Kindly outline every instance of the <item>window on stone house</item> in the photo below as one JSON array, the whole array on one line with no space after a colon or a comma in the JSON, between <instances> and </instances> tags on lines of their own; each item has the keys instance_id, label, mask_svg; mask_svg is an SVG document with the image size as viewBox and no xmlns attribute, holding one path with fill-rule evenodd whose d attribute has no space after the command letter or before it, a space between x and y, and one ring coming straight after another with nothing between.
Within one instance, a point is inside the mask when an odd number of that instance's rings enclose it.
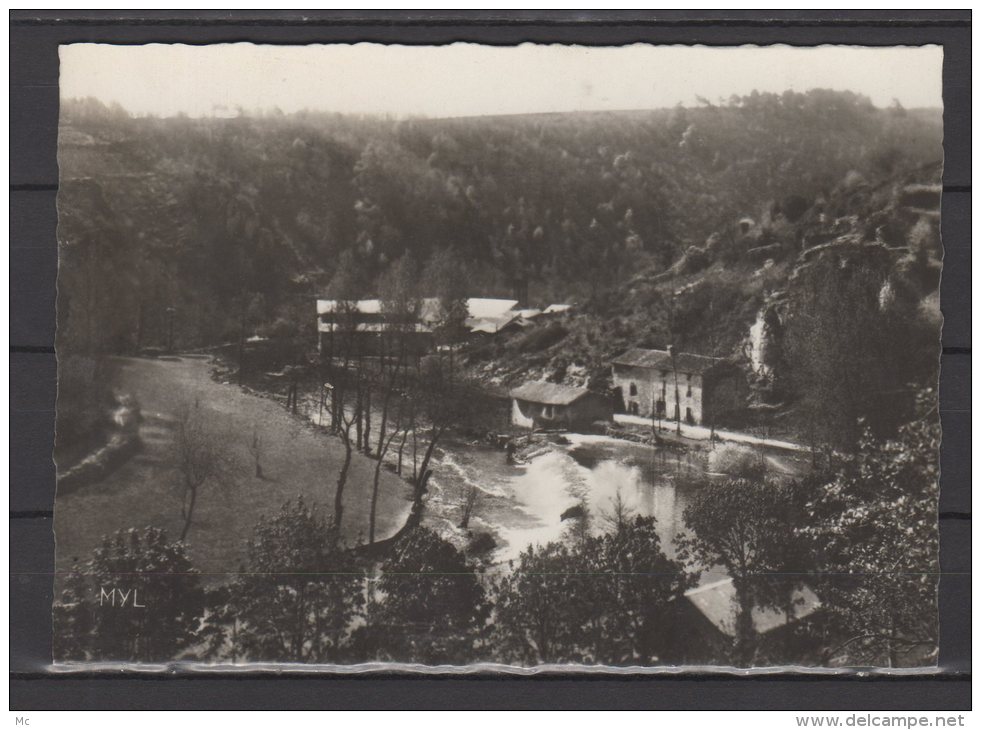
<instances>
[{"instance_id":1,"label":"window on stone house","mask_svg":"<svg viewBox=\"0 0 981 730\"><path fill-rule=\"evenodd\" d=\"M692 395L692 376L689 372L686 377L687 377L687 391L686 396L690 398Z\"/></svg>"},{"instance_id":2,"label":"window on stone house","mask_svg":"<svg viewBox=\"0 0 981 730\"><path fill-rule=\"evenodd\" d=\"M631 383L629 388L629 392L631 396L636 396L638 392L637 387L635 383Z\"/></svg>"}]
</instances>

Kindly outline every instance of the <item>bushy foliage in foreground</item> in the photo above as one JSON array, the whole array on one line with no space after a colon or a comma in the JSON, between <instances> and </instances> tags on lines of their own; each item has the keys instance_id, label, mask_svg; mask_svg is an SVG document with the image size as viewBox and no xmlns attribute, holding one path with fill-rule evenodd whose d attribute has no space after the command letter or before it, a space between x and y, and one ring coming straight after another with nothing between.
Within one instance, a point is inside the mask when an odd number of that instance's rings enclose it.
<instances>
[{"instance_id":1,"label":"bushy foliage in foreground","mask_svg":"<svg viewBox=\"0 0 981 730\"><path fill-rule=\"evenodd\" d=\"M454 547L426 527L409 528L377 558L339 544L330 523L302 501L288 502L277 516L259 521L249 542L249 560L234 579L205 593L181 543L170 543L159 529L133 530L107 537L88 563L76 565L54 610L56 659L161 662L184 657L237 662L352 663L378 661L454 664L493 661L517 664L578 663L628 666L712 661L748 665L800 663L916 666L931 662L937 653L937 504L939 426L929 391L921 397L921 415L892 439L863 438L858 454L842 456L837 470L790 483L771 481L754 468L735 478L699 485L684 515L687 532L677 540L678 558L669 560L660 544L654 519L616 511L601 534L595 533L584 510L565 539L528 549L496 578L484 574ZM700 570L720 566L733 580L737 606L732 642L698 647L685 592L696 584ZM818 595L821 606L806 622L792 625L781 641L763 641L751 616L761 608L794 616L796 591L806 586ZM100 589L112 585L146 607L99 605Z\"/></svg>"},{"instance_id":2,"label":"bushy foliage in foreground","mask_svg":"<svg viewBox=\"0 0 981 730\"><path fill-rule=\"evenodd\" d=\"M60 660L151 662L167 661L178 657L195 643L201 624L205 597L197 571L192 566L182 542L169 542L163 530L149 527L141 530L133 529L106 536L87 562L74 565L65 582L65 588L53 611L55 657Z\"/></svg>"},{"instance_id":3,"label":"bushy foliage in foreground","mask_svg":"<svg viewBox=\"0 0 981 730\"><path fill-rule=\"evenodd\" d=\"M826 576L819 581L822 598L826 600L835 635L840 639L826 649L827 657L893 667L935 661L938 643L937 592L939 569L938 493L940 430L934 391L927 391L919 400L919 418L903 427L896 438L879 440L866 433L857 452L837 473L820 484L809 503L806 520L796 531L818 556Z\"/></svg>"},{"instance_id":4,"label":"bushy foliage in foreground","mask_svg":"<svg viewBox=\"0 0 981 730\"><path fill-rule=\"evenodd\" d=\"M429 664L463 664L472 662L476 654L482 653L488 608L484 590L478 575L462 554L429 529L420 527L412 530L396 541L388 558L382 563L374 594L375 602L368 620L365 636L372 653L379 659L419 662Z\"/></svg>"},{"instance_id":5,"label":"bushy foliage in foreground","mask_svg":"<svg viewBox=\"0 0 981 730\"><path fill-rule=\"evenodd\" d=\"M577 540L527 549L500 583L495 594L495 647L504 660L520 664L555 663L589 663L624 665L659 663L679 658L673 628L679 599L692 582L679 563L667 559L661 550L653 518L636 517L616 526L610 533L600 536L583 535Z\"/></svg>"},{"instance_id":6,"label":"bushy foliage in foreground","mask_svg":"<svg viewBox=\"0 0 981 730\"><path fill-rule=\"evenodd\" d=\"M348 553L338 546L335 534L325 520L299 498L296 502L288 502L276 517L261 520L256 526L248 546L248 563L214 604L216 609L209 621L209 645L213 655L235 660L322 663L343 661L346 657L350 622L362 611L365 576Z\"/></svg>"},{"instance_id":7,"label":"bushy foliage in foreground","mask_svg":"<svg viewBox=\"0 0 981 730\"><path fill-rule=\"evenodd\" d=\"M788 527L803 523L804 514L800 484L768 481L762 473L750 476L709 482L700 487L685 510L683 518L688 531L678 538L679 557L691 566L721 566L732 579L736 601L733 644L729 659L737 666L751 666L759 664L760 641L753 623L753 612L761 607L781 610L788 616L793 613L794 592L807 582L807 574L817 567L803 551L801 542Z\"/></svg>"}]
</instances>

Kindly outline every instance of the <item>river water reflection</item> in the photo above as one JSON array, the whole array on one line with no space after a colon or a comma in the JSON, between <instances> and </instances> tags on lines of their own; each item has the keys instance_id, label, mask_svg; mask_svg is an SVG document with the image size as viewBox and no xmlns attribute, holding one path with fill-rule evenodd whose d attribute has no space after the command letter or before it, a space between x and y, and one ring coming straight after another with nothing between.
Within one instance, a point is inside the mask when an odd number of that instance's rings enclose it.
<instances>
[{"instance_id":1,"label":"river water reflection","mask_svg":"<svg viewBox=\"0 0 981 730\"><path fill-rule=\"evenodd\" d=\"M454 530L455 505L462 501L462 493L472 484L481 492L470 528L494 533L498 546L493 558L501 563L515 558L529 546L560 539L571 523L560 518L565 510L585 502L592 517L593 531L600 532L607 526L607 517L612 515L617 494L632 514L655 517L662 548L669 557L675 556L674 538L684 529L682 514L700 477L705 474L705 462L698 451L676 452L603 436L569 434L567 444L555 445L522 465L508 465L502 451L481 447L448 446L442 451L433 478L434 489L430 501L435 519L444 521L443 528Z\"/></svg>"}]
</instances>

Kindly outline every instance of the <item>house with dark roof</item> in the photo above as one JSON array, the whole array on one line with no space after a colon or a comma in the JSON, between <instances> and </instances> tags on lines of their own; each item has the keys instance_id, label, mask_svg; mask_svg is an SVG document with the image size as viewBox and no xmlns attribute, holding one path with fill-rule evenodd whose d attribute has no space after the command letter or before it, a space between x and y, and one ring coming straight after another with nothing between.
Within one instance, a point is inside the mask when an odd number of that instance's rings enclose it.
<instances>
[{"instance_id":1,"label":"house with dark roof","mask_svg":"<svg viewBox=\"0 0 981 730\"><path fill-rule=\"evenodd\" d=\"M571 430L587 428L598 420L611 420L613 413L612 403L607 397L584 388L545 382L528 382L511 391L511 422L514 426L531 429L566 429Z\"/></svg>"},{"instance_id":2,"label":"house with dark roof","mask_svg":"<svg viewBox=\"0 0 981 730\"><path fill-rule=\"evenodd\" d=\"M676 352L671 348L664 350L634 348L626 351L612 361L612 376L614 388L619 392L618 405L628 414L655 419L682 421L692 425L720 425L744 407L747 388L743 375L739 369L724 359L688 353Z\"/></svg>"}]
</instances>

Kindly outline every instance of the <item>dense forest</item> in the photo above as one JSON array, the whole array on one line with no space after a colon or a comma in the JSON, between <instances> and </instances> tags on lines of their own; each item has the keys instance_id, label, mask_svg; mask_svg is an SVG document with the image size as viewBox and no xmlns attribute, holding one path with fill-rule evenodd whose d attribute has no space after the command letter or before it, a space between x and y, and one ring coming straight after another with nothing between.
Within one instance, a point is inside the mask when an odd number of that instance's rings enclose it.
<instances>
[{"instance_id":1,"label":"dense forest","mask_svg":"<svg viewBox=\"0 0 981 730\"><path fill-rule=\"evenodd\" d=\"M846 93L816 91L733 98L728 104L645 112L563 114L440 120L359 118L314 113L225 119L137 118L93 100L66 101L62 108L60 143L63 325L62 337L77 338L69 348L122 351L164 342L169 326L168 308L174 307L175 335L185 345L213 344L239 328L244 311L254 326L292 316L296 304L324 291L344 252L350 252L367 296L389 263L407 252L422 263L438 251L452 249L468 262L474 295L514 295L530 306L615 292L637 271L664 272L687 251L747 215L755 220L773 210L793 219L836 188L849 172L872 182L895 178L941 159L938 113L875 108L864 98ZM92 267L112 272L113 287L92 292L82 283Z\"/></svg>"}]
</instances>

